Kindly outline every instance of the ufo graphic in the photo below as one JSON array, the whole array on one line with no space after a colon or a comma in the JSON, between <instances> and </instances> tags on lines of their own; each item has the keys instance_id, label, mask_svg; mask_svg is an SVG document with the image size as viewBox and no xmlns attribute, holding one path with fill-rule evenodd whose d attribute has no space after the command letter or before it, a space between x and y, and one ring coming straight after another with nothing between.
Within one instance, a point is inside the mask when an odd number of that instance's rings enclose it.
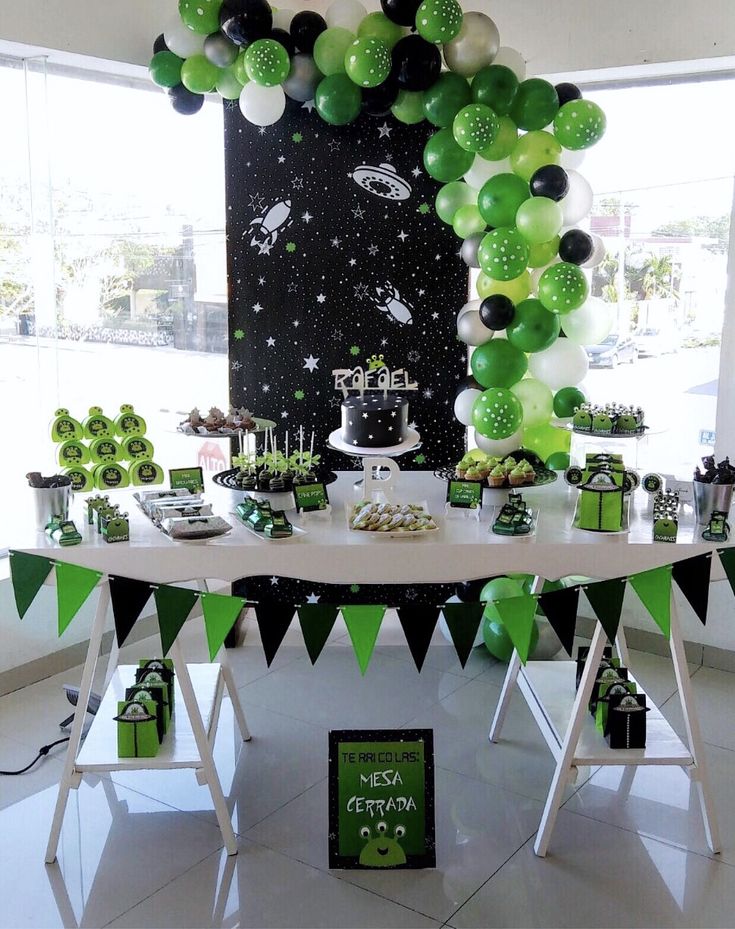
<instances>
[{"instance_id":1,"label":"ufo graphic","mask_svg":"<svg viewBox=\"0 0 735 929\"><path fill-rule=\"evenodd\" d=\"M409 198L411 194L411 186L407 181L397 175L395 168L391 164L383 163L378 166L362 165L358 166L350 176L360 187L377 196L394 201L401 201Z\"/></svg>"}]
</instances>

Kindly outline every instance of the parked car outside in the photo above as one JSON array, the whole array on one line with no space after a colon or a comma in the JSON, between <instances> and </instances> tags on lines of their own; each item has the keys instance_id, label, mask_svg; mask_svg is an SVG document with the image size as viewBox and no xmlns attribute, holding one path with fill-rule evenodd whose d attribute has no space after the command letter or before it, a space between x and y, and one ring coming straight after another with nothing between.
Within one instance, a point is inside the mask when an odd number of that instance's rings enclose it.
<instances>
[{"instance_id":1,"label":"parked car outside","mask_svg":"<svg viewBox=\"0 0 735 929\"><path fill-rule=\"evenodd\" d=\"M673 325L663 329L656 329L650 328L636 333L635 339L640 357L658 356L669 353L674 353L679 350L680 342L678 333Z\"/></svg>"},{"instance_id":2,"label":"parked car outside","mask_svg":"<svg viewBox=\"0 0 735 929\"><path fill-rule=\"evenodd\" d=\"M597 345L589 346L586 349L591 367L608 367L615 368L618 364L626 362L634 363L637 359L638 353L636 342L629 336L622 336L617 333L611 333L604 341Z\"/></svg>"}]
</instances>

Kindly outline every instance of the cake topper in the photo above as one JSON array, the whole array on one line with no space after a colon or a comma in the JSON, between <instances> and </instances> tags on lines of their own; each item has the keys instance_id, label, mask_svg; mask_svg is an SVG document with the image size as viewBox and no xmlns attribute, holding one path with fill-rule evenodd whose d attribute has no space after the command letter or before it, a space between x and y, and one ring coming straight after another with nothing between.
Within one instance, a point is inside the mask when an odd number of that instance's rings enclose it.
<instances>
[{"instance_id":1,"label":"cake topper","mask_svg":"<svg viewBox=\"0 0 735 929\"><path fill-rule=\"evenodd\" d=\"M360 366L354 368L334 369L332 373L335 379L335 389L341 390L345 399L349 396L349 390L357 390L362 397L365 391L382 391L385 398L389 391L413 391L418 389L417 383L412 381L407 371L402 368L391 371L386 364L383 355L374 354L366 359L367 369Z\"/></svg>"}]
</instances>

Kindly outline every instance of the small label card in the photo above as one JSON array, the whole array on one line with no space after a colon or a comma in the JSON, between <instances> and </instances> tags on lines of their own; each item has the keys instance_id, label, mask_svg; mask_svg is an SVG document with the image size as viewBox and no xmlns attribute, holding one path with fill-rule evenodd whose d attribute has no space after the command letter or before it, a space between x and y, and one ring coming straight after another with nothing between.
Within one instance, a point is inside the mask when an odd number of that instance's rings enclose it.
<instances>
[{"instance_id":1,"label":"small label card","mask_svg":"<svg viewBox=\"0 0 735 929\"><path fill-rule=\"evenodd\" d=\"M169 479L171 489L185 488L193 494L202 493L204 489L204 483L202 467L192 467L188 468L169 469Z\"/></svg>"},{"instance_id":2,"label":"small label card","mask_svg":"<svg viewBox=\"0 0 735 929\"><path fill-rule=\"evenodd\" d=\"M451 507L455 508L470 509L478 509L482 508L483 483L479 481L450 480L448 483L447 496L447 501Z\"/></svg>"},{"instance_id":3,"label":"small label card","mask_svg":"<svg viewBox=\"0 0 735 929\"><path fill-rule=\"evenodd\" d=\"M296 507L298 512L311 512L325 510L329 502L326 488L323 483L312 483L308 484L294 485L293 490Z\"/></svg>"}]
</instances>

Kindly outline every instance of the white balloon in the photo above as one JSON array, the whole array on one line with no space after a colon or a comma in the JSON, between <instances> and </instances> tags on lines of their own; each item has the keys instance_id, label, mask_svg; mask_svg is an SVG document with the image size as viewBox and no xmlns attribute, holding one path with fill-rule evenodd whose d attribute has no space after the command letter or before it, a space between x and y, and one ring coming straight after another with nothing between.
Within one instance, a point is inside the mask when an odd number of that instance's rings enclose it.
<instances>
[{"instance_id":1,"label":"white balloon","mask_svg":"<svg viewBox=\"0 0 735 929\"><path fill-rule=\"evenodd\" d=\"M589 259L580 266L586 269L596 268L603 261L606 256L606 248L603 239L598 235L594 233L589 233L593 241L593 252Z\"/></svg>"},{"instance_id":2,"label":"white balloon","mask_svg":"<svg viewBox=\"0 0 735 929\"><path fill-rule=\"evenodd\" d=\"M454 402L454 414L456 419L461 423L466 426L472 425L472 417L473 407L476 400L481 395L482 391L474 388L469 388L459 393Z\"/></svg>"},{"instance_id":3,"label":"white balloon","mask_svg":"<svg viewBox=\"0 0 735 929\"><path fill-rule=\"evenodd\" d=\"M295 15L295 11L288 9L273 9L273 27L282 29L286 31L290 30L291 21Z\"/></svg>"},{"instance_id":4,"label":"white balloon","mask_svg":"<svg viewBox=\"0 0 735 929\"><path fill-rule=\"evenodd\" d=\"M522 428L505 439L497 440L491 439L482 435L475 429L475 441L478 448L490 455L495 456L505 456L522 446L522 438L523 430Z\"/></svg>"},{"instance_id":5,"label":"white balloon","mask_svg":"<svg viewBox=\"0 0 735 929\"><path fill-rule=\"evenodd\" d=\"M526 76L526 62L520 53L516 50L509 47L501 46L493 60L493 64L503 65L514 72L519 81L523 81Z\"/></svg>"},{"instance_id":6,"label":"white balloon","mask_svg":"<svg viewBox=\"0 0 735 929\"><path fill-rule=\"evenodd\" d=\"M593 203L593 191L588 181L575 170L571 169L567 171L569 183L569 190L565 197L559 202L562 209L564 226L570 226L576 224L589 214Z\"/></svg>"},{"instance_id":7,"label":"white balloon","mask_svg":"<svg viewBox=\"0 0 735 929\"><path fill-rule=\"evenodd\" d=\"M500 39L497 27L491 18L481 12L466 12L463 16L462 26L456 37L443 46L444 57L447 65L451 70L466 77L473 75L493 62L498 52Z\"/></svg>"},{"instance_id":8,"label":"white balloon","mask_svg":"<svg viewBox=\"0 0 735 929\"><path fill-rule=\"evenodd\" d=\"M529 370L532 376L544 383L554 392L566 386L574 386L583 380L587 373L589 365L587 353L583 347L572 342L568 339L558 339L547 349L540 352L534 353L529 356Z\"/></svg>"},{"instance_id":9,"label":"white balloon","mask_svg":"<svg viewBox=\"0 0 735 929\"><path fill-rule=\"evenodd\" d=\"M550 263L539 268L530 269L531 285L531 293L537 293L540 278L543 273L550 267L561 262L561 258L557 255Z\"/></svg>"},{"instance_id":10,"label":"white balloon","mask_svg":"<svg viewBox=\"0 0 735 929\"><path fill-rule=\"evenodd\" d=\"M205 36L195 33L186 26L177 13L171 20L163 33L167 48L181 58L186 58L203 53Z\"/></svg>"},{"instance_id":11,"label":"white balloon","mask_svg":"<svg viewBox=\"0 0 735 929\"><path fill-rule=\"evenodd\" d=\"M458 312L457 321L466 313L474 311L475 312L479 312L479 310L482 300L476 299L477 300L472 300L466 303Z\"/></svg>"},{"instance_id":12,"label":"white balloon","mask_svg":"<svg viewBox=\"0 0 735 929\"><path fill-rule=\"evenodd\" d=\"M562 149L560 164L565 170L572 169L577 169L584 162L586 154L586 150L582 149L576 151L563 148Z\"/></svg>"},{"instance_id":13,"label":"white balloon","mask_svg":"<svg viewBox=\"0 0 735 929\"><path fill-rule=\"evenodd\" d=\"M510 160L507 158L496 161L488 161L477 154L471 167L464 175L465 180L470 186L479 190L489 178L502 173L511 173L512 171Z\"/></svg>"},{"instance_id":14,"label":"white balloon","mask_svg":"<svg viewBox=\"0 0 735 929\"><path fill-rule=\"evenodd\" d=\"M459 339L466 344L472 346L479 346L489 341L493 336L493 330L487 328L482 322L480 318L479 312L463 313L457 320L457 331Z\"/></svg>"},{"instance_id":15,"label":"white balloon","mask_svg":"<svg viewBox=\"0 0 735 929\"><path fill-rule=\"evenodd\" d=\"M603 341L612 331L616 317L616 307L612 304L606 303L597 297L591 296L579 308L561 316L562 328L568 340L579 345L596 345Z\"/></svg>"},{"instance_id":16,"label":"white balloon","mask_svg":"<svg viewBox=\"0 0 735 929\"><path fill-rule=\"evenodd\" d=\"M243 87L239 100L240 108L244 117L250 122L259 126L268 126L278 121L285 111L286 98L282 86L265 87L252 81Z\"/></svg>"},{"instance_id":17,"label":"white balloon","mask_svg":"<svg viewBox=\"0 0 735 929\"><path fill-rule=\"evenodd\" d=\"M358 0L334 0L327 9L325 15L326 24L330 28L339 27L344 28L356 35L358 27L362 20L367 14L365 6Z\"/></svg>"}]
</instances>

